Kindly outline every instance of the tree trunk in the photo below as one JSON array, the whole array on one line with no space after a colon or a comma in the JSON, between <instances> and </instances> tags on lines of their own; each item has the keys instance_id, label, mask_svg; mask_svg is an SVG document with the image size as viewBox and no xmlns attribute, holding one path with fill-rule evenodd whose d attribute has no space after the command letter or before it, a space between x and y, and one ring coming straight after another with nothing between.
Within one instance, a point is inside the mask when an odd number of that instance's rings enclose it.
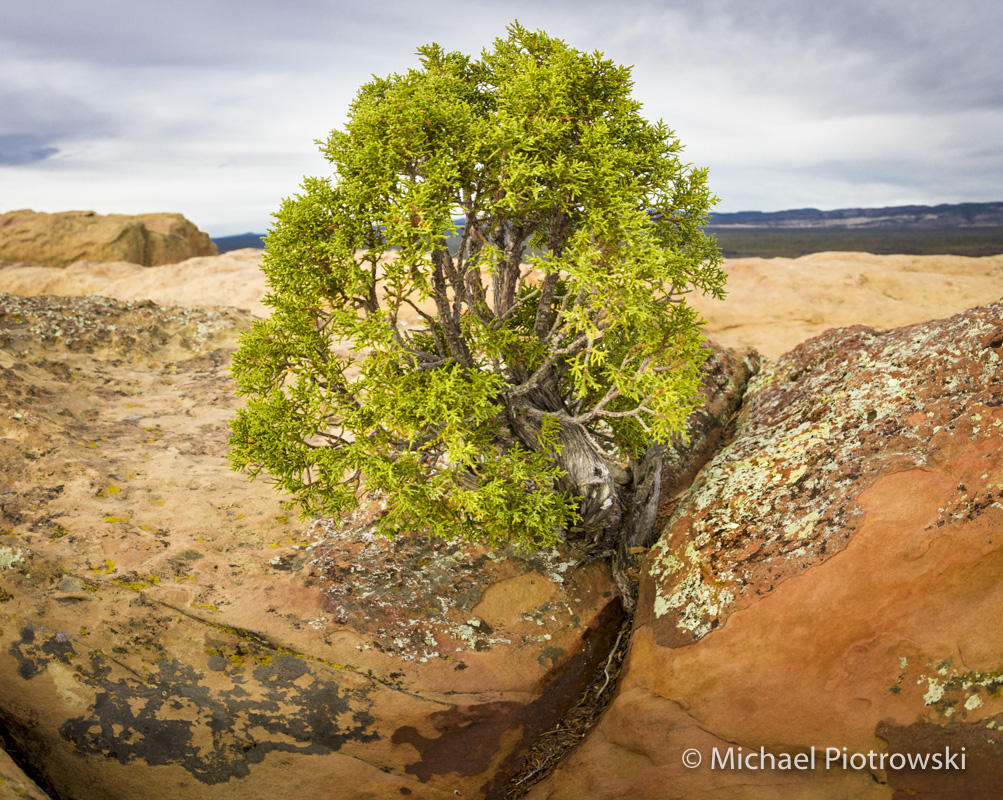
<instances>
[{"instance_id":1,"label":"tree trunk","mask_svg":"<svg viewBox=\"0 0 1003 800\"><path fill-rule=\"evenodd\" d=\"M645 548L651 545L660 491L662 458L666 450L663 444L653 445L641 459L626 469L604 453L584 426L562 422L558 436L559 452L555 459L566 474L559 481L557 489L580 499L579 521L568 533L570 539L585 547L589 553L610 560L614 578L626 612L632 612L636 601L635 555L630 548ZM538 435L540 428L538 418L512 409L509 415L512 429L523 446L539 451Z\"/></svg>"},{"instance_id":2,"label":"tree trunk","mask_svg":"<svg viewBox=\"0 0 1003 800\"><path fill-rule=\"evenodd\" d=\"M657 537L655 526L660 497L663 458L667 449L666 445L657 442L649 448L640 461L634 464L629 504L624 521L622 534L612 561L612 571L626 612L633 613L637 595L636 552L642 552L651 546Z\"/></svg>"}]
</instances>

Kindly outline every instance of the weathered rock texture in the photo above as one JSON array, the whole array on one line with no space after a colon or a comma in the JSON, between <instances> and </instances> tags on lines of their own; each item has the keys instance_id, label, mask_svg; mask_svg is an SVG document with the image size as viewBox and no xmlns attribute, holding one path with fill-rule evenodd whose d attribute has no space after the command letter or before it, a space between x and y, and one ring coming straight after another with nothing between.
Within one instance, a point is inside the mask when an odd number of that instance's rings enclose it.
<instances>
[{"instance_id":1,"label":"weathered rock texture","mask_svg":"<svg viewBox=\"0 0 1003 800\"><path fill-rule=\"evenodd\" d=\"M733 424L747 387L752 378L762 367L765 359L754 349L735 350L710 342L711 354L703 368L702 406L687 419L686 436L674 441L664 456L661 479L660 515L664 516L669 509L673 508L682 491L688 488L699 471L733 433Z\"/></svg>"},{"instance_id":2,"label":"weathered rock texture","mask_svg":"<svg viewBox=\"0 0 1003 800\"><path fill-rule=\"evenodd\" d=\"M121 261L147 266L177 263L193 257L216 255L217 249L208 236L180 214L100 215L90 211L72 211L51 214L20 209L0 215L0 260L42 267L64 267L78 261L105 262Z\"/></svg>"},{"instance_id":3,"label":"weathered rock texture","mask_svg":"<svg viewBox=\"0 0 1003 800\"><path fill-rule=\"evenodd\" d=\"M267 317L271 310L261 303L266 290L265 276L259 268L261 250L243 249L216 256L193 257L179 263L150 268L119 261L100 263L80 261L64 268L27 266L0 266L0 291L26 297L49 295L68 297L96 295L127 301L151 300L164 306L232 307L246 310L259 317Z\"/></svg>"},{"instance_id":4,"label":"weathered rock texture","mask_svg":"<svg viewBox=\"0 0 1003 800\"><path fill-rule=\"evenodd\" d=\"M70 300L0 296L0 725L21 757L32 764L54 795L77 800L268 798L497 797L527 744L574 703L618 633L621 611L606 566L579 565L569 552L504 553L461 543L374 539L369 527L378 499L349 520L296 524L268 485L229 471L224 459L227 421L237 403L226 368L237 334L250 317L232 310L169 309L97 298Z\"/></svg>"},{"instance_id":5,"label":"weathered rock texture","mask_svg":"<svg viewBox=\"0 0 1003 800\"><path fill-rule=\"evenodd\" d=\"M1003 781L1003 422L1003 304L996 303L954 317L882 333L861 326L826 332L766 367L749 388L733 440L704 468L645 562L632 642L618 693L600 724L559 770L529 793L531 798L882 798L995 798ZM711 769L712 749L760 753L795 756L815 746L820 756L815 770ZM887 754L944 754L947 747L966 756L965 769L892 769ZM856 769L823 764L826 747L877 757ZM688 769L681 759L690 747L700 751L703 765Z\"/></svg>"}]
</instances>

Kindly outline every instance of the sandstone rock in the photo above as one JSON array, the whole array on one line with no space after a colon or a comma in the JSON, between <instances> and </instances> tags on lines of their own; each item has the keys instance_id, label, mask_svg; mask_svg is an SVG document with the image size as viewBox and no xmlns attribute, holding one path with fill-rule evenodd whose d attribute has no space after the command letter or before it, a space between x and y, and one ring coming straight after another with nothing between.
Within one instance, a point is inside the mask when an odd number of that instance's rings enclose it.
<instances>
[{"instance_id":1,"label":"sandstone rock","mask_svg":"<svg viewBox=\"0 0 1003 800\"><path fill-rule=\"evenodd\" d=\"M776 358L801 342L831 328L859 324L885 329L947 316L998 299L1003 281L1003 256L972 258L952 256L878 256L862 253L821 253L796 259L727 259L728 295L723 302L693 293L688 299L707 321L706 334L720 345L741 350L752 346L768 358ZM0 265L0 291L23 295L54 294L65 296L97 294L123 300L152 299L162 305L234 306L264 317L270 312L261 302L268 286L259 266L263 251L247 249L213 257L193 258L179 264L147 269L121 262L99 263L81 261L65 269ZM421 324L417 311L401 312L407 324Z\"/></svg>"},{"instance_id":2,"label":"sandstone rock","mask_svg":"<svg viewBox=\"0 0 1003 800\"><path fill-rule=\"evenodd\" d=\"M750 385L733 440L704 468L645 562L632 641L618 693L600 724L562 766L529 794L529 798L802 798L996 798L1003 779L1003 662L1003 587L1003 304L997 303L946 319L880 333L862 326L827 332L767 366ZM765 755L809 753L813 745L820 754L815 769L712 769L713 751ZM907 755L944 754L946 747L967 757L964 769L899 769ZM825 747L870 758L866 764L824 766ZM687 768L682 757L692 747L702 755L701 767Z\"/></svg>"},{"instance_id":3,"label":"sandstone rock","mask_svg":"<svg viewBox=\"0 0 1003 800\"><path fill-rule=\"evenodd\" d=\"M84 800L150 798L273 798L498 797L520 761L523 748L575 701L618 633L621 611L606 566L576 564L572 554L555 550L534 554L493 552L465 543L374 539L369 530L378 499L350 520L296 523L269 486L229 471L225 458L226 422L237 403L227 371L229 353L250 316L231 310L174 309L95 298L70 300L0 296L0 716L11 740L59 795Z\"/></svg>"},{"instance_id":4,"label":"sandstone rock","mask_svg":"<svg viewBox=\"0 0 1003 800\"><path fill-rule=\"evenodd\" d=\"M21 209L0 215L0 261L18 262L35 266L64 267L81 260L97 262L122 261L148 266L175 263L197 256L216 255L217 249L208 236L180 214L101 215L88 211L73 211L51 214Z\"/></svg>"},{"instance_id":5,"label":"sandstone rock","mask_svg":"<svg viewBox=\"0 0 1003 800\"><path fill-rule=\"evenodd\" d=\"M753 347L769 358L777 358L803 341L832 328L862 324L882 330L949 316L999 299L1003 276L1003 255L979 258L944 255L925 256L891 255L845 252L824 252L797 258L746 258L725 260L728 295L723 302L694 293L689 300L707 321L707 333L720 344L731 347Z\"/></svg>"},{"instance_id":6,"label":"sandstone rock","mask_svg":"<svg viewBox=\"0 0 1003 800\"><path fill-rule=\"evenodd\" d=\"M682 492L687 489L699 471L715 453L727 436L731 435L734 416L740 407L748 384L764 363L762 356L753 349L736 350L708 342L711 354L703 369L702 405L688 418L685 440L681 437L672 443L663 459L659 516L665 521Z\"/></svg>"}]
</instances>

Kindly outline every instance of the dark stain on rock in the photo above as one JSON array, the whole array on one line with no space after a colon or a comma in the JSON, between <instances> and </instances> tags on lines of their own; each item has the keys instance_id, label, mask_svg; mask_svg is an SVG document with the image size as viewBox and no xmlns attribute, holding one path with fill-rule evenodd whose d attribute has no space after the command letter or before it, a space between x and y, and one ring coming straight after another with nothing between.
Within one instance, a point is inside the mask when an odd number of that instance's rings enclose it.
<instances>
[{"instance_id":1,"label":"dark stain on rock","mask_svg":"<svg viewBox=\"0 0 1003 800\"><path fill-rule=\"evenodd\" d=\"M204 674L174 659L160 659L147 677L112 678L112 668L100 650L80 656L73 649L70 635L28 624L8 649L17 661L20 678L31 681L53 660L72 665L79 679L97 689L95 702L87 714L65 721L59 734L80 753L116 759L123 764L138 761L151 765L180 765L202 783L215 784L250 775L250 765L261 762L272 751L321 755L338 750L347 742L369 743L377 739L367 689L347 689L301 657L286 653L259 659L253 670L225 673L230 682L223 690L203 683ZM296 681L309 675L309 682Z\"/></svg>"},{"instance_id":2,"label":"dark stain on rock","mask_svg":"<svg viewBox=\"0 0 1003 800\"><path fill-rule=\"evenodd\" d=\"M67 664L76 655L68 634L56 633L44 638L39 637L35 634L45 633L47 629L34 626L30 623L20 630L20 638L12 643L8 651L16 660L18 664L17 673L22 679L29 680L42 671L51 660L57 660Z\"/></svg>"},{"instance_id":3,"label":"dark stain on rock","mask_svg":"<svg viewBox=\"0 0 1003 800\"><path fill-rule=\"evenodd\" d=\"M562 648L551 646L543 649L538 658L538 663L542 666L547 666L546 662L549 661L551 666L556 666L560 661L566 655L566 651Z\"/></svg>"},{"instance_id":4,"label":"dark stain on rock","mask_svg":"<svg viewBox=\"0 0 1003 800\"><path fill-rule=\"evenodd\" d=\"M414 726L404 726L395 731L391 740L394 744L411 744L418 750L421 760L406 766L406 772L415 775L421 782L427 782L435 775L453 773L463 776L473 776L485 771L496 753L503 734L511 728L519 724L518 713L520 706L516 702L507 701L475 705L462 708L456 706L430 715L429 719L439 736L425 738Z\"/></svg>"},{"instance_id":5,"label":"dark stain on rock","mask_svg":"<svg viewBox=\"0 0 1003 800\"><path fill-rule=\"evenodd\" d=\"M923 769L887 769L887 782L895 791L892 800L905 800L914 796L943 800L962 798L966 800L998 800L1003 782L1003 755L999 743L1000 731L1003 727L1003 715L975 722L953 722L945 725L928 722L917 722L907 726L900 726L887 722L878 723L875 734L888 743L888 754L903 754L907 760L910 755L940 755L941 764L946 763L947 747L954 756L952 769L935 769L931 768Z\"/></svg>"}]
</instances>

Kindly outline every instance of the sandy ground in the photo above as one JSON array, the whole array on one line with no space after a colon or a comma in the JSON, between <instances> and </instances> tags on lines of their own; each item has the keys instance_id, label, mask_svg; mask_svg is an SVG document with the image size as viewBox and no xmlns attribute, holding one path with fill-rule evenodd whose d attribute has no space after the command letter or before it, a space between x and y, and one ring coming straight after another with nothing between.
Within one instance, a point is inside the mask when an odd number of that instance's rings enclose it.
<instances>
[{"instance_id":1,"label":"sandy ground","mask_svg":"<svg viewBox=\"0 0 1003 800\"><path fill-rule=\"evenodd\" d=\"M862 253L829 252L792 259L730 259L724 265L729 275L728 296L724 302L700 296L690 298L706 319L708 336L725 345L734 347L753 346L771 359L829 328L860 324L885 329L947 316L1003 297L1003 255L983 258L951 256L878 256ZM261 250L244 249L213 257L194 258L178 264L147 268L121 262L101 264L81 261L65 269L10 265L0 267L0 291L27 296L50 294L69 296L97 294L122 300L150 299L162 305L215 307L228 306L244 309L257 316L266 316L269 309L260 302L266 291L266 280L259 268Z\"/></svg>"}]
</instances>

